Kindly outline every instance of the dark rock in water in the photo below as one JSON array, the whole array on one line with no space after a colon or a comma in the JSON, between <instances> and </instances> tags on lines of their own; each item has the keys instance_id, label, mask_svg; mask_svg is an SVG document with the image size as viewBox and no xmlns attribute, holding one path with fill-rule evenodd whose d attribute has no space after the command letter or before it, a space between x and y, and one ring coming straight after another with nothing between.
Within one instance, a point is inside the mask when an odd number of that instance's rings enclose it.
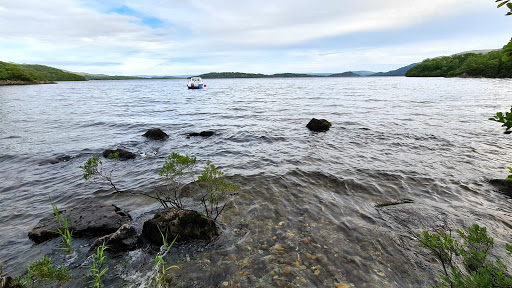
<instances>
[{"instance_id":1,"label":"dark rock in water","mask_svg":"<svg viewBox=\"0 0 512 288\"><path fill-rule=\"evenodd\" d=\"M508 134L507 135L512 133L512 130L508 130L504 132L504 134Z\"/></svg>"},{"instance_id":2,"label":"dark rock in water","mask_svg":"<svg viewBox=\"0 0 512 288\"><path fill-rule=\"evenodd\" d=\"M122 149L110 150L112 149L108 149L103 152L103 157L108 158L110 154L119 153L119 160L126 160L135 158L135 154L126 150Z\"/></svg>"},{"instance_id":3,"label":"dark rock in water","mask_svg":"<svg viewBox=\"0 0 512 288\"><path fill-rule=\"evenodd\" d=\"M178 235L177 242L184 242L192 240L211 240L219 235L219 230L214 221L200 214L199 212L191 210L180 210L172 208L158 211L153 218L145 222L143 226L142 235L145 238L151 243L155 245L163 245L161 232L166 235L169 242L171 242Z\"/></svg>"},{"instance_id":4,"label":"dark rock in water","mask_svg":"<svg viewBox=\"0 0 512 288\"><path fill-rule=\"evenodd\" d=\"M57 164L61 162L65 162L70 160L74 157L67 155L62 155L64 156L59 156L55 158L49 160L48 163L51 164Z\"/></svg>"},{"instance_id":5,"label":"dark rock in water","mask_svg":"<svg viewBox=\"0 0 512 288\"><path fill-rule=\"evenodd\" d=\"M313 118L306 126L309 130L317 132L324 132L329 130L331 126L332 126L330 122L324 119L319 119Z\"/></svg>"},{"instance_id":6,"label":"dark rock in water","mask_svg":"<svg viewBox=\"0 0 512 288\"><path fill-rule=\"evenodd\" d=\"M195 137L199 136L204 137L209 137L214 135L216 133L213 131L202 131L199 133L195 132L191 133L188 134L189 137Z\"/></svg>"},{"instance_id":7,"label":"dark rock in water","mask_svg":"<svg viewBox=\"0 0 512 288\"><path fill-rule=\"evenodd\" d=\"M132 218L128 213L113 205L87 205L83 206L78 206L69 210L60 211L60 217L65 219L70 216L69 228L73 233L73 237L96 236L103 236L114 232L124 224L131 222ZM53 231L57 231L59 227L55 215L52 214L42 219L28 234L28 237L35 242L40 243L59 236Z\"/></svg>"},{"instance_id":8,"label":"dark rock in water","mask_svg":"<svg viewBox=\"0 0 512 288\"><path fill-rule=\"evenodd\" d=\"M123 252L132 251L140 247L142 240L140 236L137 233L134 227L128 224L124 224L115 232L111 234L98 238L94 243L90 249L95 249L100 246L104 243L108 247L108 251L112 253L119 253Z\"/></svg>"},{"instance_id":9,"label":"dark rock in water","mask_svg":"<svg viewBox=\"0 0 512 288\"><path fill-rule=\"evenodd\" d=\"M146 132L146 133L141 136L154 140L164 140L168 138L169 136L159 128L154 128L156 129L151 129Z\"/></svg>"},{"instance_id":10,"label":"dark rock in water","mask_svg":"<svg viewBox=\"0 0 512 288\"><path fill-rule=\"evenodd\" d=\"M497 191L508 196L512 197L512 181L511 181L504 179L492 179L488 182L492 185L497 189Z\"/></svg>"}]
</instances>

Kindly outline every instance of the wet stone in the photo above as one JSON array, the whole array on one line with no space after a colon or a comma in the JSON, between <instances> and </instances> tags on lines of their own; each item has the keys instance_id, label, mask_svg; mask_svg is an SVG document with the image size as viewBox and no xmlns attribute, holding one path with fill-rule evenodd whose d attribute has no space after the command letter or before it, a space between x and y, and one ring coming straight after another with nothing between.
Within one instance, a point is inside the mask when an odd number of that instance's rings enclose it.
<instances>
[{"instance_id":1,"label":"wet stone","mask_svg":"<svg viewBox=\"0 0 512 288\"><path fill-rule=\"evenodd\" d=\"M143 136L149 139L154 140L164 140L168 138L169 136L159 128L154 128L156 129L151 129L146 132L146 133L141 136Z\"/></svg>"},{"instance_id":2,"label":"wet stone","mask_svg":"<svg viewBox=\"0 0 512 288\"><path fill-rule=\"evenodd\" d=\"M124 160L133 159L135 158L135 154L129 151L122 149L116 149L114 150L110 149L106 149L102 154L103 157L108 158L109 158L109 155L117 153L119 153L119 160Z\"/></svg>"},{"instance_id":3,"label":"wet stone","mask_svg":"<svg viewBox=\"0 0 512 288\"><path fill-rule=\"evenodd\" d=\"M70 221L69 228L73 233L73 237L77 238L82 237L92 237L103 236L115 232L124 224L130 223L132 220L131 216L125 211L113 205L85 205L75 207L69 210L60 211L60 217L65 219L69 217ZM40 243L58 237L57 233L53 232L59 229L55 215L52 213L41 220L28 234L29 238L36 243Z\"/></svg>"},{"instance_id":4,"label":"wet stone","mask_svg":"<svg viewBox=\"0 0 512 288\"><path fill-rule=\"evenodd\" d=\"M180 210L172 208L173 209L164 209L156 213L153 218L147 221L143 225L142 236L148 240L151 243L158 246L163 245L162 234L167 235L168 239L173 239L177 236L176 242L184 242L192 240L212 240L220 234L219 229L214 221L200 214L199 212L191 210Z\"/></svg>"}]
</instances>

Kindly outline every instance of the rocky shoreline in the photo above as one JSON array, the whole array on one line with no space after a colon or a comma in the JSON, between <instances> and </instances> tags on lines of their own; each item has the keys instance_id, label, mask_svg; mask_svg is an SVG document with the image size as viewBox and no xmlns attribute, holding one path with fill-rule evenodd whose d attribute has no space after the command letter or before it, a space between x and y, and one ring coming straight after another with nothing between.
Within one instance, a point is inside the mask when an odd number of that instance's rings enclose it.
<instances>
[{"instance_id":1,"label":"rocky shoreline","mask_svg":"<svg viewBox=\"0 0 512 288\"><path fill-rule=\"evenodd\" d=\"M30 81L12 80L0 80L0 86L20 85L26 85L45 84L57 84L56 82L50 81Z\"/></svg>"}]
</instances>

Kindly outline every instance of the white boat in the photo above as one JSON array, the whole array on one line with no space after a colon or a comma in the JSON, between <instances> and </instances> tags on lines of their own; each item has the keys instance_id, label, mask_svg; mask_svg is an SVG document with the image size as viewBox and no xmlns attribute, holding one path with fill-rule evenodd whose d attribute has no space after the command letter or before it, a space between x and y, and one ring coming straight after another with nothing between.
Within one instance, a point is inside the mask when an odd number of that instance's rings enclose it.
<instances>
[{"instance_id":1,"label":"white boat","mask_svg":"<svg viewBox=\"0 0 512 288\"><path fill-rule=\"evenodd\" d=\"M188 85L187 83L188 89L200 89L206 86L201 78L202 77L191 77L189 80Z\"/></svg>"}]
</instances>

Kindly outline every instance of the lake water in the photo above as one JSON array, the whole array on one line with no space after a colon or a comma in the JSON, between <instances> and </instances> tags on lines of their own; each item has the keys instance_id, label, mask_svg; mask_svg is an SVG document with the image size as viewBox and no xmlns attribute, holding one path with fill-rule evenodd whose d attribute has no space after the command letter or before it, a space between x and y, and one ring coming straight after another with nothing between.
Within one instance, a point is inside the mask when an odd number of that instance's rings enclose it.
<instances>
[{"instance_id":1,"label":"lake water","mask_svg":"<svg viewBox=\"0 0 512 288\"><path fill-rule=\"evenodd\" d=\"M207 88L200 90L186 90L186 80L154 80L61 82L55 85L15 86L0 87L0 258L6 274L15 276L23 273L28 263L49 254L56 263L70 265L77 280L67 287L83 287L88 245L95 239L77 239L73 242L75 253L70 255L59 249L59 239L36 245L28 239L27 232L51 211L49 196L61 210L81 204L111 203L130 211L138 230L159 204L142 194L151 193L163 183L158 174L166 156L173 152L195 156L202 166L208 159L223 171L230 181L240 185L240 192L219 220L223 233L215 242L203 248L176 245L167 260L182 270L172 270L173 284L179 287L211 287L227 285L231 287L334 287L338 283L354 287L425 287L432 284L442 268L418 243L413 233L435 228L447 221L455 229L476 223L486 226L495 240L495 255L502 256L508 265L512 263L505 255L504 244L511 243L512 208L510 199L498 193L486 181L508 176L506 167L512 164L510 137L499 124L488 120L495 112L509 110L512 80L420 78L375 78L226 79L206 80ZM153 266L155 251L145 246L139 250L108 259L109 271L103 279L107 287L141 287L144 278ZM124 193L115 194L104 185L84 182L79 167L91 156L100 154L107 148L123 148L138 154L134 160L120 162L113 174L114 182ZM311 133L305 126L312 117L329 119L333 127L326 133ZM160 128L171 136L167 141L151 141L141 136L149 128ZM216 134L210 138L186 137L186 133L213 130ZM413 203L382 207L376 204L410 198Z\"/></svg>"}]
</instances>

